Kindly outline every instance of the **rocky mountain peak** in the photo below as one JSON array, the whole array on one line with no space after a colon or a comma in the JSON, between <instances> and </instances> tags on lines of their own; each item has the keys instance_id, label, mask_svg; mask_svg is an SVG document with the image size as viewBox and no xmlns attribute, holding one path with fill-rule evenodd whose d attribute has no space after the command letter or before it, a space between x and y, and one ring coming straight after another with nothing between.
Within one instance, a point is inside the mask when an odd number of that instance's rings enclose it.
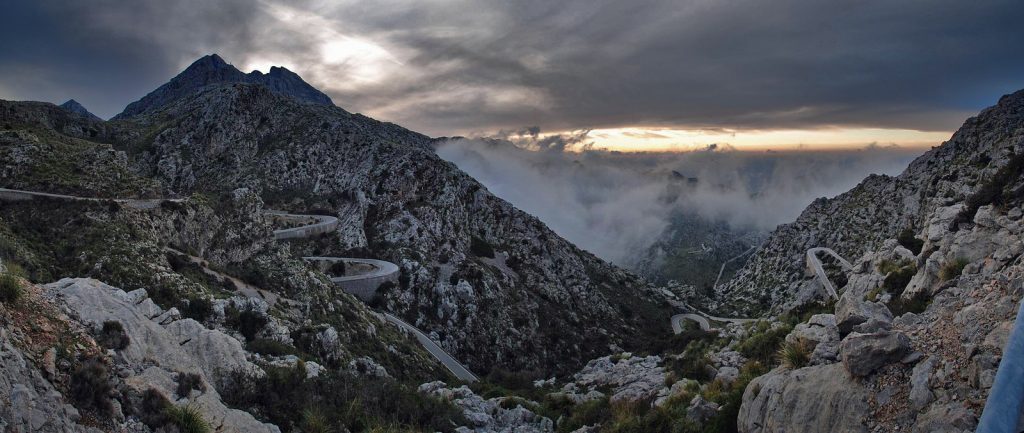
<instances>
[{"instance_id":1,"label":"rocky mountain peak","mask_svg":"<svg viewBox=\"0 0 1024 433\"><path fill-rule=\"evenodd\" d=\"M102 119L90 112L82 105L74 99L70 99L59 106L62 108L73 113L78 114L90 119L95 120L102 120Z\"/></svg>"},{"instance_id":2,"label":"rocky mountain peak","mask_svg":"<svg viewBox=\"0 0 1024 433\"><path fill-rule=\"evenodd\" d=\"M129 118L161 107L172 101L188 95L210 85L234 83L248 83L264 85L272 91L304 102L322 105L333 105L331 98L307 83L297 74L283 67L272 67L268 75L256 70L247 74L242 72L216 54L209 54L198 59L171 80L139 100L128 105L123 112L117 115L115 119Z\"/></svg>"}]
</instances>

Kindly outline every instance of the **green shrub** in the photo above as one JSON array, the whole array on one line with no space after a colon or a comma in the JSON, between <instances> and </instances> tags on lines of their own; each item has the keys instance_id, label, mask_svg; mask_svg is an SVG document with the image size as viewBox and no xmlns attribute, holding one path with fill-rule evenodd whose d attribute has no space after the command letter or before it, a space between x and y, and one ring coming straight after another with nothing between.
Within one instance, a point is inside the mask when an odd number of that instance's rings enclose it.
<instances>
[{"instance_id":1,"label":"green shrub","mask_svg":"<svg viewBox=\"0 0 1024 433\"><path fill-rule=\"evenodd\" d=\"M191 391L196 390L203 392L207 389L201 377L195 373L189 373L179 372L176 377L177 383L177 387L176 391L178 396L182 398L190 397Z\"/></svg>"},{"instance_id":2,"label":"green shrub","mask_svg":"<svg viewBox=\"0 0 1024 433\"><path fill-rule=\"evenodd\" d=\"M202 322L206 321L213 313L213 309L212 302L207 298L203 296L196 296L180 303L178 307L184 317L191 318L197 321Z\"/></svg>"},{"instance_id":3,"label":"green shrub","mask_svg":"<svg viewBox=\"0 0 1024 433\"><path fill-rule=\"evenodd\" d=\"M904 261L896 261L889 259L882 259L877 266L877 269L882 276L887 275L898 270L905 265Z\"/></svg>"},{"instance_id":4,"label":"green shrub","mask_svg":"<svg viewBox=\"0 0 1024 433\"><path fill-rule=\"evenodd\" d=\"M868 292L864 296L864 300L867 301L874 302L878 301L879 297L883 291L882 287L880 286L874 288Z\"/></svg>"},{"instance_id":5,"label":"green shrub","mask_svg":"<svg viewBox=\"0 0 1024 433\"><path fill-rule=\"evenodd\" d=\"M97 343L101 346L107 349L122 350L128 346L130 342L129 337L124 329L122 324L118 321L107 321L103 323L102 328L99 334L96 338Z\"/></svg>"},{"instance_id":6,"label":"green shrub","mask_svg":"<svg viewBox=\"0 0 1024 433\"><path fill-rule=\"evenodd\" d=\"M16 303L23 296L23 289L18 278L9 273L0 274L0 302L11 304Z\"/></svg>"},{"instance_id":7,"label":"green shrub","mask_svg":"<svg viewBox=\"0 0 1024 433\"><path fill-rule=\"evenodd\" d=\"M812 343L808 340L802 338L792 342L785 342L779 350L778 355L781 364L785 367L791 369L797 369L806 366L810 359L811 352L813 348Z\"/></svg>"},{"instance_id":8,"label":"green shrub","mask_svg":"<svg viewBox=\"0 0 1024 433\"><path fill-rule=\"evenodd\" d=\"M330 265L330 266L327 270L327 274L334 276L344 276L346 271L346 266L344 261L336 261Z\"/></svg>"},{"instance_id":9,"label":"green shrub","mask_svg":"<svg viewBox=\"0 0 1024 433\"><path fill-rule=\"evenodd\" d=\"M667 359L667 366L669 370L679 376L700 381L710 380L714 375L713 371L705 355L705 351L706 345L696 344L687 348L679 357L671 357Z\"/></svg>"},{"instance_id":10,"label":"green shrub","mask_svg":"<svg viewBox=\"0 0 1024 433\"><path fill-rule=\"evenodd\" d=\"M338 431L364 432L376 426L388 426L388 422L400 426L401 430L449 431L453 425L466 425L461 411L447 401L419 393L415 388L399 383L393 379L350 375L337 371L330 371L313 378L307 378L304 364L300 362L296 366L287 368L264 366L265 374L260 376L237 371L230 374L221 395L229 406L260 414L261 419L277 425L284 431L291 431L299 427L303 410L316 406L321 408L328 425L337 426Z\"/></svg>"},{"instance_id":11,"label":"green shrub","mask_svg":"<svg viewBox=\"0 0 1024 433\"><path fill-rule=\"evenodd\" d=\"M230 327L237 330L248 340L253 340L257 333L265 327L268 322L267 318L258 312L252 309L246 309L240 310L233 308L229 308L226 312L225 324Z\"/></svg>"},{"instance_id":12,"label":"green shrub","mask_svg":"<svg viewBox=\"0 0 1024 433\"><path fill-rule=\"evenodd\" d=\"M85 360L74 368L71 374L69 384L69 392L72 400L78 408L96 412L104 416L111 414L113 407L110 397L113 388L110 382L109 372L106 366L100 359L90 358Z\"/></svg>"},{"instance_id":13,"label":"green shrub","mask_svg":"<svg viewBox=\"0 0 1024 433\"><path fill-rule=\"evenodd\" d=\"M190 404L181 406L170 406L166 411L167 416L171 424L177 427L180 433L208 433L212 431L210 426L204 418L198 409Z\"/></svg>"},{"instance_id":14,"label":"green shrub","mask_svg":"<svg viewBox=\"0 0 1024 433\"><path fill-rule=\"evenodd\" d=\"M275 356L282 356L296 354L297 350L293 347L287 345L278 341L269 339L259 338L250 341L246 343L246 348L248 351L264 355Z\"/></svg>"},{"instance_id":15,"label":"green shrub","mask_svg":"<svg viewBox=\"0 0 1024 433\"><path fill-rule=\"evenodd\" d=\"M915 256L921 253L924 242L923 240L917 238L912 230L908 228L901 231L897 239L899 244L911 251Z\"/></svg>"},{"instance_id":16,"label":"green shrub","mask_svg":"<svg viewBox=\"0 0 1024 433\"><path fill-rule=\"evenodd\" d=\"M895 263L887 272L881 287L894 296L899 296L905 289L917 271L916 265L912 262L908 260L903 260Z\"/></svg>"},{"instance_id":17,"label":"green shrub","mask_svg":"<svg viewBox=\"0 0 1024 433\"><path fill-rule=\"evenodd\" d=\"M954 259L954 260L944 263L939 272L939 276L942 281L948 281L960 276L968 263L967 259L959 258Z\"/></svg>"},{"instance_id":18,"label":"green shrub","mask_svg":"<svg viewBox=\"0 0 1024 433\"><path fill-rule=\"evenodd\" d=\"M590 425L601 424L609 420L611 416L610 406L607 397L597 399L584 402L572 408L571 416L559 423L558 428L558 432L571 432L585 426Z\"/></svg>"},{"instance_id":19,"label":"green shrub","mask_svg":"<svg viewBox=\"0 0 1024 433\"><path fill-rule=\"evenodd\" d=\"M470 252L479 257L494 258L495 256L495 252L493 246L485 240L476 236L471 236Z\"/></svg>"},{"instance_id":20,"label":"green shrub","mask_svg":"<svg viewBox=\"0 0 1024 433\"><path fill-rule=\"evenodd\" d=\"M749 335L743 340L736 345L736 350L749 359L758 361L764 365L771 365L774 363L776 354L785 337L793 327L787 325L783 326L779 326L773 329L768 322L759 322Z\"/></svg>"},{"instance_id":21,"label":"green shrub","mask_svg":"<svg viewBox=\"0 0 1024 433\"><path fill-rule=\"evenodd\" d=\"M139 408L135 409L140 420L154 431L170 422L166 412L173 404L160 392L154 388L150 388L143 392Z\"/></svg>"}]
</instances>

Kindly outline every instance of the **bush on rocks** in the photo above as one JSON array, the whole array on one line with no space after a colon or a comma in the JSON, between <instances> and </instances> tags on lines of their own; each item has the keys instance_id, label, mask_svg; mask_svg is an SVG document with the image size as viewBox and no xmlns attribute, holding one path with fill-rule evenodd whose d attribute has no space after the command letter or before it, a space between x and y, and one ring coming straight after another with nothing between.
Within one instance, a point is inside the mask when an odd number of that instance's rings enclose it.
<instances>
[{"instance_id":1,"label":"bush on rocks","mask_svg":"<svg viewBox=\"0 0 1024 433\"><path fill-rule=\"evenodd\" d=\"M244 309L240 310L233 308L229 308L226 312L225 324L228 326L237 330L248 340L253 340L258 332L264 328L268 322L267 318L258 311L251 309Z\"/></svg>"},{"instance_id":2,"label":"bush on rocks","mask_svg":"<svg viewBox=\"0 0 1024 433\"><path fill-rule=\"evenodd\" d=\"M0 302L11 304L15 303L23 296L23 290L21 286L21 282L12 274L8 273L0 274Z\"/></svg>"},{"instance_id":3,"label":"bush on rocks","mask_svg":"<svg viewBox=\"0 0 1024 433\"><path fill-rule=\"evenodd\" d=\"M176 378L177 384L176 392L178 396L182 398L189 397L191 391L196 390L205 393L206 387L201 378L198 374L179 372Z\"/></svg>"},{"instance_id":4,"label":"bush on rocks","mask_svg":"<svg viewBox=\"0 0 1024 433\"><path fill-rule=\"evenodd\" d=\"M74 368L71 374L69 384L69 394L76 407L88 411L92 411L104 416L110 415L114 409L110 395L113 389L110 379L110 375L106 365L99 359L90 357Z\"/></svg>"},{"instance_id":5,"label":"bush on rocks","mask_svg":"<svg viewBox=\"0 0 1024 433\"><path fill-rule=\"evenodd\" d=\"M123 350L129 345L130 341L129 337L120 322L116 321L107 321L103 323L102 328L96 340L101 346L107 349L119 350Z\"/></svg>"}]
</instances>

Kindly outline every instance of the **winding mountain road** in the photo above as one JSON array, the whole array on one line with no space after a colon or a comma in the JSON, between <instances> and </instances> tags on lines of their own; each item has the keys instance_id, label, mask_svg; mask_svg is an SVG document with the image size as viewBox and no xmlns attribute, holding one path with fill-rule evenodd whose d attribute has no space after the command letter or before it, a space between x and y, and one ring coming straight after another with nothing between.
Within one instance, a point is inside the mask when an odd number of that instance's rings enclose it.
<instances>
[{"instance_id":1,"label":"winding mountain road","mask_svg":"<svg viewBox=\"0 0 1024 433\"><path fill-rule=\"evenodd\" d=\"M749 247L750 248L736 256L733 257L723 262L721 266L715 282L713 286L713 290L717 290L717 287L724 272L725 267L730 263L749 253L757 249L757 245Z\"/></svg>"},{"instance_id":2,"label":"winding mountain road","mask_svg":"<svg viewBox=\"0 0 1024 433\"><path fill-rule=\"evenodd\" d=\"M354 275L336 276L330 277L330 280L335 283L341 283L397 275L399 268L396 264L385 261L373 259L350 258L315 256L308 257L302 259L311 262L321 261L328 262L335 262L342 261L347 264L362 264L372 266L374 270L367 273Z\"/></svg>"},{"instance_id":3,"label":"winding mountain road","mask_svg":"<svg viewBox=\"0 0 1024 433\"><path fill-rule=\"evenodd\" d=\"M678 334L683 331L682 320L688 320L696 322L703 331L710 331L712 327L710 321L716 321L730 323L750 323L759 320L750 318L726 318L711 316L696 309L680 301L677 306L691 312L674 315L670 320L673 333ZM834 257L846 271L852 270L853 266L832 249L825 247L815 247L807 250L806 255L806 263L825 288L828 294L838 300L838 294L832 282L828 279L817 253L825 253ZM719 273L719 279L727 263L740 257L750 251L749 250L723 263ZM715 288L717 288L718 281L716 279Z\"/></svg>"},{"instance_id":4,"label":"winding mountain road","mask_svg":"<svg viewBox=\"0 0 1024 433\"><path fill-rule=\"evenodd\" d=\"M457 378L466 382L476 382L480 379L432 340L422 331L410 324L387 312L381 312L386 319L400 328L412 334L425 349ZM319 261L355 263L370 265L376 268L372 272L356 275L331 277L332 282L341 286L355 282L375 282L397 277L399 269L396 264L380 260L355 258L315 256L302 258L307 261ZM274 231L275 239L288 239L314 236L338 229L338 218L318 215L291 214L280 211L270 211L272 215L282 218L297 221L313 219L315 223L309 225ZM356 294L361 298L368 300L360 292Z\"/></svg>"},{"instance_id":5,"label":"winding mountain road","mask_svg":"<svg viewBox=\"0 0 1024 433\"><path fill-rule=\"evenodd\" d=\"M115 199L84 197L4 188L0 188L0 201L26 201L40 198L76 201L113 202L139 209L153 209L165 202L181 203L186 199ZM327 233L337 229L340 223L335 216L292 214L283 211L269 210L264 213L283 219L301 223L314 221L305 225L273 231L275 240L309 237ZM412 334L420 344L458 379L468 382L475 382L479 380L475 375L420 330L395 316L385 312L383 314L387 321ZM271 292L257 288L237 278L210 269L204 259L167 247L165 251L187 257L194 263L199 264L204 273L218 278L233 281L239 294L250 297L258 297L265 300L272 306L283 301L291 306L291 302ZM359 275L335 277L330 280L336 283L354 282L398 275L398 265L381 260L337 257L303 257L309 261L324 260L367 264L376 267L373 272Z\"/></svg>"}]
</instances>

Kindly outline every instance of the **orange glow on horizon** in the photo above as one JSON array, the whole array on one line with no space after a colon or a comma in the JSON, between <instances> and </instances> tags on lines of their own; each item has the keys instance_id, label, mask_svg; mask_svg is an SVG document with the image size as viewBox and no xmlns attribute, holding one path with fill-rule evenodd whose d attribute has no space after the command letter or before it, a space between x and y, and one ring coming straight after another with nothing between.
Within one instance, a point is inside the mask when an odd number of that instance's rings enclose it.
<instances>
[{"instance_id":1,"label":"orange glow on horizon","mask_svg":"<svg viewBox=\"0 0 1024 433\"><path fill-rule=\"evenodd\" d=\"M936 146L949 139L953 132L939 131L922 131L903 129L869 128L831 128L800 130L772 130L684 129L629 127L590 130L586 141L595 149L629 152L643 152L688 151L704 149L711 145L716 145L742 151L789 150L843 150L864 148L871 145L883 147L893 145L905 148L925 148ZM571 133L575 131L566 131L541 136ZM583 150L578 145L571 150Z\"/></svg>"}]
</instances>

